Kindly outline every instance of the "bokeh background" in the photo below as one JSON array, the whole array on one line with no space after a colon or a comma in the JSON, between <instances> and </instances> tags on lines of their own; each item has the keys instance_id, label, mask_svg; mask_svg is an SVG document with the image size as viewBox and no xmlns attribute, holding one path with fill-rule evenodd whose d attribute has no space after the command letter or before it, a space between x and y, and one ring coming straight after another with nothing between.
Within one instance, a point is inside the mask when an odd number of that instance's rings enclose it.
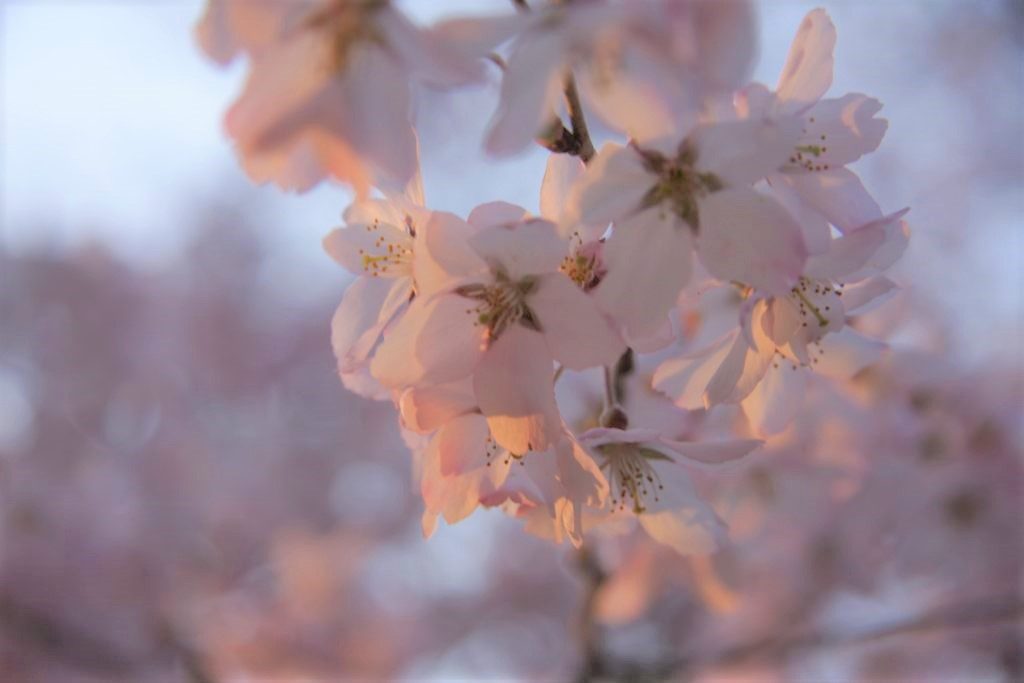
<instances>
[{"instance_id":1,"label":"bokeh background","mask_svg":"<svg viewBox=\"0 0 1024 683\"><path fill-rule=\"evenodd\" d=\"M319 248L351 196L329 184L300 196L250 184L239 169L219 123L244 78L244 64L221 70L204 60L191 40L201 1L0 0L0 679L15 681L571 679L579 656L578 614L586 583L573 553L531 537L495 510L421 539L412 468L389 407L347 394L334 373L327 326L348 278ZM856 397L823 397L845 418L832 429L815 413L722 488L750 509L737 516L737 549L710 561L686 561L627 535L601 549L604 578L592 614L608 647L651 677L721 680L1018 680L1024 673L1018 603L1021 585L1022 268L1024 261L1024 4L1016 0L843 0L821 3L762 1L762 57L755 78L773 84L802 15L818 4L827 7L839 30L833 93L862 91L882 99L891 126L881 149L857 168L885 211L911 206L912 243L896 274L905 290L866 324L891 334L892 360L861 378ZM420 128L428 205L464 214L478 203L501 198L535 209L545 156L540 149L500 163L482 158L478 143L498 93L494 83L462 93L421 92ZM500 0L407 0L399 4L424 23L454 13L505 10ZM951 605L950 616L919 625L913 616Z\"/></svg>"}]
</instances>

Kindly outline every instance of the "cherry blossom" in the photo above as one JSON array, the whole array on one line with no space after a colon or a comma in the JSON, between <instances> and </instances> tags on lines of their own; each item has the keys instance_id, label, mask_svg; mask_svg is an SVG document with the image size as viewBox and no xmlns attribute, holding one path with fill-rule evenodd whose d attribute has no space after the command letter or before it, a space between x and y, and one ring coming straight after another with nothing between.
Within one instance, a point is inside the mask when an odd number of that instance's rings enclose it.
<instances>
[{"instance_id":1,"label":"cherry blossom","mask_svg":"<svg viewBox=\"0 0 1024 683\"><path fill-rule=\"evenodd\" d=\"M784 297L747 292L748 300L741 314L741 329L734 330L704 349L665 362L654 375L654 386L675 400L680 407L694 409L724 402L740 402L759 433L770 434L783 430L801 407L806 375L798 370L806 367L834 377L847 378L877 359L885 345L865 338L846 325L847 318L892 290L895 285L881 274L906 246L907 230L902 211L833 239L828 252L808 259L804 275Z\"/></svg>"},{"instance_id":2,"label":"cherry blossom","mask_svg":"<svg viewBox=\"0 0 1024 683\"><path fill-rule=\"evenodd\" d=\"M437 212L427 226L427 247L453 284L431 296L418 297L385 338L371 365L372 373L388 387L440 384L472 376L476 398L497 442L518 455L530 450L545 450L557 440L561 427L554 399L552 377L554 361L576 369L612 363L624 351L624 344L590 299L559 271L565 249L552 224L538 219L480 230L450 214Z\"/></svg>"},{"instance_id":3,"label":"cherry blossom","mask_svg":"<svg viewBox=\"0 0 1024 683\"><path fill-rule=\"evenodd\" d=\"M836 40L835 28L828 14L820 8L809 12L801 24L774 92L759 84L749 85L736 99L742 116L758 119L797 115L801 122L801 133L785 164L767 178L769 182L784 198L790 196L802 203L801 211L812 251L827 247L828 235L826 222L845 232L882 217L882 212L856 175L846 166L879 147L889 122L875 117L882 107L880 101L861 94L848 94L836 99L822 99L833 80L833 51Z\"/></svg>"},{"instance_id":4,"label":"cherry blossom","mask_svg":"<svg viewBox=\"0 0 1024 683\"><path fill-rule=\"evenodd\" d=\"M601 305L622 324L631 338L641 338L658 329L692 271L692 253L695 249L705 267L718 278L749 283L763 290L779 293L789 290L802 270L806 253L799 225L778 202L749 186L782 165L798 134L794 126L765 121L729 121L701 124L679 143L665 140L653 147L605 145L573 189L569 202L572 220L593 225L615 221L615 228L603 251L608 273L594 293Z\"/></svg>"},{"instance_id":5,"label":"cherry blossom","mask_svg":"<svg viewBox=\"0 0 1024 683\"><path fill-rule=\"evenodd\" d=\"M242 164L254 182L272 181L286 189L305 191L328 176L351 185L360 197L366 196L371 185L385 183L404 185L416 172L416 141L411 122L410 77L439 85L457 85L480 77L479 67L444 50L442 43L428 39L386 0L209 0L205 14L196 28L197 41L210 57L224 65L242 52L249 56L251 69L243 91L226 116L225 128L236 144Z\"/></svg>"},{"instance_id":6,"label":"cherry blossom","mask_svg":"<svg viewBox=\"0 0 1024 683\"><path fill-rule=\"evenodd\" d=\"M594 428L580 435L580 442L596 453L609 481L608 510L612 513L631 512L651 537L683 554L706 554L714 551L727 537L724 524L709 505L698 495L686 471L687 466L709 466L733 461L746 455L762 442L754 440L738 440L719 442L690 443L668 440L655 430Z\"/></svg>"}]
</instances>

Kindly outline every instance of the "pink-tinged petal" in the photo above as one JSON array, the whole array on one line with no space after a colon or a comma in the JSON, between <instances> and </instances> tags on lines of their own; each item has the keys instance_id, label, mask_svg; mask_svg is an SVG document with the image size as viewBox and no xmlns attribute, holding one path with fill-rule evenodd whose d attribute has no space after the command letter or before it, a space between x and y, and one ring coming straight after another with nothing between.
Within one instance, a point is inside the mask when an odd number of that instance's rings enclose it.
<instances>
[{"instance_id":1,"label":"pink-tinged petal","mask_svg":"<svg viewBox=\"0 0 1024 683\"><path fill-rule=\"evenodd\" d=\"M582 533L581 515L584 507L589 506L598 508L604 505L609 491L608 481L591 455L574 439L565 437L555 446L555 450L559 480L563 487L567 497L573 502L576 522L573 527Z\"/></svg>"},{"instance_id":2,"label":"pink-tinged petal","mask_svg":"<svg viewBox=\"0 0 1024 683\"><path fill-rule=\"evenodd\" d=\"M826 376L842 380L848 379L861 370L879 360L888 346L882 342L865 337L848 326L839 332L827 335L819 342L819 350L813 354L817 361L813 366L815 371Z\"/></svg>"},{"instance_id":3,"label":"pink-tinged petal","mask_svg":"<svg viewBox=\"0 0 1024 683\"><path fill-rule=\"evenodd\" d=\"M582 177L585 169L584 163L576 157L566 154L551 154L548 159L540 190L540 208L541 216L554 223L558 224L565 208L565 202L571 186Z\"/></svg>"},{"instance_id":4,"label":"pink-tinged petal","mask_svg":"<svg viewBox=\"0 0 1024 683\"><path fill-rule=\"evenodd\" d=\"M435 386L409 389L402 393L398 403L403 425L407 428L418 433L426 433L433 432L447 422L461 415L474 411L476 407L476 399L472 392L472 382L467 380L454 383Z\"/></svg>"},{"instance_id":5,"label":"pink-tinged petal","mask_svg":"<svg viewBox=\"0 0 1024 683\"><path fill-rule=\"evenodd\" d=\"M566 252L565 244L558 236L554 225L544 220L535 219L510 227L495 227L480 231L469 238L469 246L493 269L498 266L503 267L508 275L514 279L529 275L557 272Z\"/></svg>"},{"instance_id":6,"label":"pink-tinged petal","mask_svg":"<svg viewBox=\"0 0 1024 683\"><path fill-rule=\"evenodd\" d=\"M257 55L278 40L285 26L315 7L315 2L306 0L284 3L279 0L208 0L205 12L195 28L195 37L202 50L211 58L223 66L228 63L241 51Z\"/></svg>"},{"instance_id":7,"label":"pink-tinged petal","mask_svg":"<svg viewBox=\"0 0 1024 683\"><path fill-rule=\"evenodd\" d=\"M774 363L769 367L762 380L742 402L742 406L756 433L763 435L771 435L779 433L785 429L803 406L807 371L784 361Z\"/></svg>"},{"instance_id":8,"label":"pink-tinged petal","mask_svg":"<svg viewBox=\"0 0 1024 683\"><path fill-rule=\"evenodd\" d=\"M804 117L805 130L800 142L809 163L830 167L844 166L877 149L888 127L887 120L874 117L883 108L879 101L861 94L848 94L840 98L822 100L807 111Z\"/></svg>"},{"instance_id":9,"label":"pink-tinged petal","mask_svg":"<svg viewBox=\"0 0 1024 683\"><path fill-rule=\"evenodd\" d=\"M883 242L871 256L861 269L845 276L846 281L852 282L864 279L885 271L901 258L908 245L910 236L910 230L908 224L900 218L907 213L908 209L904 209L879 220L865 228L883 230L885 235Z\"/></svg>"},{"instance_id":10,"label":"pink-tinged petal","mask_svg":"<svg viewBox=\"0 0 1024 683\"><path fill-rule=\"evenodd\" d=\"M632 140L642 142L666 136L676 137L687 129L696 119L699 102L694 96L674 98L667 91L681 89L674 83L666 80L666 73L675 78L660 55L625 44L619 47L614 71L599 59L593 61L577 75L580 89L588 109L610 127L624 133ZM687 85L694 86L692 79Z\"/></svg>"},{"instance_id":11,"label":"pink-tinged petal","mask_svg":"<svg viewBox=\"0 0 1024 683\"><path fill-rule=\"evenodd\" d=\"M888 295L898 290L898 284L883 276L876 276L855 285L844 287L842 297L845 310L848 314L858 314L866 312L877 305L888 299Z\"/></svg>"},{"instance_id":12,"label":"pink-tinged petal","mask_svg":"<svg viewBox=\"0 0 1024 683\"><path fill-rule=\"evenodd\" d=\"M727 541L728 535L724 524L711 508L695 497L695 503L690 507L643 513L637 516L641 525L652 539L675 550L682 555L707 555L713 553Z\"/></svg>"},{"instance_id":13,"label":"pink-tinged petal","mask_svg":"<svg viewBox=\"0 0 1024 683\"><path fill-rule=\"evenodd\" d=\"M721 280L744 282L764 292L779 295L787 294L802 273L807 254L801 229L789 213L776 201L751 189L743 188L712 193L699 202L700 232L697 242L697 250L701 261L710 273Z\"/></svg>"},{"instance_id":14,"label":"pink-tinged petal","mask_svg":"<svg viewBox=\"0 0 1024 683\"><path fill-rule=\"evenodd\" d=\"M697 167L701 172L712 173L727 185L736 186L751 184L777 171L787 162L800 136L800 120L794 116L785 116L775 119L748 119L700 124L689 137L697 152Z\"/></svg>"},{"instance_id":15,"label":"pink-tinged petal","mask_svg":"<svg viewBox=\"0 0 1024 683\"><path fill-rule=\"evenodd\" d=\"M689 230L681 225L672 214L660 207L654 207L618 222L602 253L607 273L593 293L599 306L624 328L631 338L648 336L658 331L692 273L692 249Z\"/></svg>"},{"instance_id":16,"label":"pink-tinged petal","mask_svg":"<svg viewBox=\"0 0 1024 683\"><path fill-rule=\"evenodd\" d=\"M478 57L467 54L434 30L422 30L415 26L400 12L389 6L384 6L375 13L374 20L377 30L386 36L388 47L399 56L399 60L415 79L436 87L454 87L482 81L485 74L485 65Z\"/></svg>"},{"instance_id":17,"label":"pink-tinged petal","mask_svg":"<svg viewBox=\"0 0 1024 683\"><path fill-rule=\"evenodd\" d=\"M885 240L885 231L883 226L875 224L849 232L833 240L829 252L809 257L805 269L805 276L814 279L840 281L850 274L863 267L881 246Z\"/></svg>"},{"instance_id":18,"label":"pink-tinged petal","mask_svg":"<svg viewBox=\"0 0 1024 683\"><path fill-rule=\"evenodd\" d=\"M727 400L731 403L736 403L742 400L759 384L776 356L777 347L774 341L766 334L764 320L767 315L768 306L766 301L762 300L757 302L751 314L750 323L748 330L751 346L744 358L743 370ZM777 333L782 331L781 326L773 330Z\"/></svg>"},{"instance_id":19,"label":"pink-tinged petal","mask_svg":"<svg viewBox=\"0 0 1024 683\"><path fill-rule=\"evenodd\" d=\"M473 379L475 392L481 412L486 416L494 439L512 453L523 454L533 450L546 450L559 438L561 427L553 389L553 362L541 334L515 324L502 333L489 347L477 366Z\"/></svg>"},{"instance_id":20,"label":"pink-tinged petal","mask_svg":"<svg viewBox=\"0 0 1024 683\"><path fill-rule=\"evenodd\" d=\"M363 398L380 401L392 401L391 391L374 378L366 367L360 367L351 372L341 372L340 376L343 386L353 393Z\"/></svg>"},{"instance_id":21,"label":"pink-tinged petal","mask_svg":"<svg viewBox=\"0 0 1024 683\"><path fill-rule=\"evenodd\" d=\"M349 117L350 140L356 148L394 181L404 185L418 172L417 143L410 121L410 96L407 75L402 65L388 52L375 45L358 45L350 50L345 68L344 85L344 104Z\"/></svg>"},{"instance_id":22,"label":"pink-tinged petal","mask_svg":"<svg viewBox=\"0 0 1024 683\"><path fill-rule=\"evenodd\" d=\"M754 439L736 439L732 440L696 442L688 442L665 440L663 442L669 451L686 459L692 460L709 465L723 464L741 459L763 444L763 441Z\"/></svg>"},{"instance_id":23,"label":"pink-tinged petal","mask_svg":"<svg viewBox=\"0 0 1024 683\"><path fill-rule=\"evenodd\" d=\"M305 192L329 176L350 184L357 197L367 197L374 180L372 171L356 151L348 143L322 131L305 129L297 133L284 145L252 147L239 144L240 164L245 172L254 183L261 184L271 182L286 191Z\"/></svg>"},{"instance_id":24,"label":"pink-tinged petal","mask_svg":"<svg viewBox=\"0 0 1024 683\"><path fill-rule=\"evenodd\" d=\"M628 346L638 353L653 353L666 348L677 340L676 328L670 317L666 317L660 325L650 331L646 331L641 335L627 336L626 341Z\"/></svg>"},{"instance_id":25,"label":"pink-tinged petal","mask_svg":"<svg viewBox=\"0 0 1024 683\"><path fill-rule=\"evenodd\" d=\"M865 188L856 174L844 168L837 168L824 171L800 174L787 174L785 178L802 200L819 212L833 225L844 233L853 230L882 217L881 209Z\"/></svg>"},{"instance_id":26,"label":"pink-tinged petal","mask_svg":"<svg viewBox=\"0 0 1024 683\"><path fill-rule=\"evenodd\" d=\"M801 24L792 44L776 90L780 103L790 112L815 102L823 96L832 83L834 62L833 53L836 40L836 29L826 11L822 9L815 9L807 14Z\"/></svg>"},{"instance_id":27,"label":"pink-tinged petal","mask_svg":"<svg viewBox=\"0 0 1024 683\"><path fill-rule=\"evenodd\" d=\"M560 273L552 273L540 277L536 290L528 297L528 304L538 319L541 332L552 356L570 370L579 370L614 363L626 349L625 342L601 313L594 301L565 276Z\"/></svg>"},{"instance_id":28,"label":"pink-tinged petal","mask_svg":"<svg viewBox=\"0 0 1024 683\"><path fill-rule=\"evenodd\" d=\"M486 275L489 267L468 244L470 237L478 232L475 228L455 215L445 212L434 212L425 226L416 232L414 252L413 273L420 295L427 297L467 278Z\"/></svg>"},{"instance_id":29,"label":"pink-tinged petal","mask_svg":"<svg viewBox=\"0 0 1024 683\"><path fill-rule=\"evenodd\" d=\"M790 297L780 297L772 299L768 302L760 319L761 330L773 346L783 346L787 344L800 327L803 320L797 306Z\"/></svg>"},{"instance_id":30,"label":"pink-tinged petal","mask_svg":"<svg viewBox=\"0 0 1024 683\"><path fill-rule=\"evenodd\" d=\"M372 278L358 278L347 287L331 321L331 344L338 362L339 370L343 373L351 372L364 363L378 340L382 331L403 305L409 301L411 293L411 283L407 281Z\"/></svg>"},{"instance_id":31,"label":"pink-tinged petal","mask_svg":"<svg viewBox=\"0 0 1024 683\"><path fill-rule=\"evenodd\" d=\"M831 228L825 217L815 209L807 205L800 197L784 175L780 174L772 174L767 178L772 194L793 217L801 227L806 247L809 255L819 254L827 252L831 246L833 237Z\"/></svg>"},{"instance_id":32,"label":"pink-tinged petal","mask_svg":"<svg viewBox=\"0 0 1024 683\"><path fill-rule=\"evenodd\" d=\"M487 422L482 416L474 414L466 414L453 419L442 426L437 436L440 459L440 467L442 476L453 476L467 473L473 469L485 467L488 460L488 447L491 443Z\"/></svg>"},{"instance_id":33,"label":"pink-tinged petal","mask_svg":"<svg viewBox=\"0 0 1024 683\"><path fill-rule=\"evenodd\" d=\"M755 353L750 347L745 336L738 333L719 366L715 370L708 382L703 393L703 407L709 408L714 405L727 401L733 394L747 364L747 358Z\"/></svg>"},{"instance_id":34,"label":"pink-tinged petal","mask_svg":"<svg viewBox=\"0 0 1024 683\"><path fill-rule=\"evenodd\" d=\"M581 160L576 157L565 154L551 154L548 160L541 188L540 201L540 211L542 216L558 226L559 235L565 240L576 234L581 242L586 243L599 239L604 233L607 227L606 223L593 225L570 222L567 204L571 189L583 176L586 167Z\"/></svg>"},{"instance_id":35,"label":"pink-tinged petal","mask_svg":"<svg viewBox=\"0 0 1024 683\"><path fill-rule=\"evenodd\" d=\"M706 86L714 90L733 91L748 81L758 52L758 28L754 9L751 3L745 0L717 0L713 2L691 3L691 8L696 13L694 30L699 57L697 67Z\"/></svg>"},{"instance_id":36,"label":"pink-tinged petal","mask_svg":"<svg viewBox=\"0 0 1024 683\"><path fill-rule=\"evenodd\" d=\"M645 170L640 156L634 149L606 142L591 161L582 177L572 188L567 204L566 220L570 223L579 223L603 225L626 217L640 209L645 196L657 181L657 177Z\"/></svg>"},{"instance_id":37,"label":"pink-tinged petal","mask_svg":"<svg viewBox=\"0 0 1024 683\"><path fill-rule=\"evenodd\" d=\"M406 312L386 333L371 362L371 371L384 385L394 388L406 387L420 384L440 384L464 378L472 373L483 352L484 329L477 326L468 301L456 294L440 295L427 302L418 296Z\"/></svg>"},{"instance_id":38,"label":"pink-tinged petal","mask_svg":"<svg viewBox=\"0 0 1024 683\"><path fill-rule=\"evenodd\" d=\"M669 397L678 407L688 410L696 410L704 408L704 393L711 379L728 356L739 336L737 332L732 332L699 353L667 360L656 369L652 381L653 388Z\"/></svg>"},{"instance_id":39,"label":"pink-tinged petal","mask_svg":"<svg viewBox=\"0 0 1024 683\"><path fill-rule=\"evenodd\" d=\"M492 119L485 146L492 155L507 155L520 151L531 143L555 117L555 106L561 96L565 72L565 49L561 35L554 31L544 31L520 42L509 59L503 75L499 108Z\"/></svg>"},{"instance_id":40,"label":"pink-tinged petal","mask_svg":"<svg viewBox=\"0 0 1024 683\"><path fill-rule=\"evenodd\" d=\"M460 18L443 21L436 24L427 31L427 39L448 44L452 49L462 54L480 58L484 57L532 23L534 18L524 13L504 16L488 16L468 18Z\"/></svg>"},{"instance_id":41,"label":"pink-tinged petal","mask_svg":"<svg viewBox=\"0 0 1024 683\"><path fill-rule=\"evenodd\" d=\"M529 213L522 207L503 201L493 201L475 207L470 213L467 219L469 224L478 229L514 225L529 218Z\"/></svg>"}]
</instances>

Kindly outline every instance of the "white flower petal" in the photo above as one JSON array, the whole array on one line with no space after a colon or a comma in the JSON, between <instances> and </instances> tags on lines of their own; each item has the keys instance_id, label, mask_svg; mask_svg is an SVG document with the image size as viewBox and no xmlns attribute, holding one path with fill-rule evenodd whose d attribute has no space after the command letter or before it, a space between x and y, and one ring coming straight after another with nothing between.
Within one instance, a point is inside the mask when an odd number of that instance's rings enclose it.
<instances>
[{"instance_id":1,"label":"white flower petal","mask_svg":"<svg viewBox=\"0 0 1024 683\"><path fill-rule=\"evenodd\" d=\"M494 439L512 453L523 454L533 450L545 450L557 440L561 427L553 390L553 362L541 334L514 324L489 345L474 373L474 389L481 412L486 416Z\"/></svg>"},{"instance_id":2,"label":"white flower petal","mask_svg":"<svg viewBox=\"0 0 1024 683\"><path fill-rule=\"evenodd\" d=\"M742 402L742 406L756 433L763 435L772 435L782 432L802 408L807 375L807 371L801 367L794 368L790 363L780 360L768 367L761 381Z\"/></svg>"},{"instance_id":3,"label":"white flower petal","mask_svg":"<svg viewBox=\"0 0 1024 683\"><path fill-rule=\"evenodd\" d=\"M593 299L584 294L571 280L558 272L540 277L536 291L529 296L528 304L537 317L545 341L554 359L573 370L582 370L590 367L613 364L626 349L624 341L602 314Z\"/></svg>"},{"instance_id":4,"label":"white flower petal","mask_svg":"<svg viewBox=\"0 0 1024 683\"><path fill-rule=\"evenodd\" d=\"M787 294L802 273L806 257L806 249L801 228L784 208L776 201L751 189L742 188L712 193L699 202L700 232L697 242L697 249L701 261L711 274L722 280L744 282L770 294L782 295Z\"/></svg>"},{"instance_id":5,"label":"white flower petal","mask_svg":"<svg viewBox=\"0 0 1024 683\"><path fill-rule=\"evenodd\" d=\"M603 250L604 262L607 272L593 293L599 306L624 328L630 337L645 337L655 334L663 326L666 315L672 309L679 294L692 274L692 250L689 229L663 208L653 207L617 223Z\"/></svg>"},{"instance_id":6,"label":"white flower petal","mask_svg":"<svg viewBox=\"0 0 1024 683\"><path fill-rule=\"evenodd\" d=\"M815 102L822 97L831 85L833 76L833 52L836 40L836 30L826 11L822 9L815 9L808 13L803 20L791 46L776 89L779 100L790 111Z\"/></svg>"}]
</instances>

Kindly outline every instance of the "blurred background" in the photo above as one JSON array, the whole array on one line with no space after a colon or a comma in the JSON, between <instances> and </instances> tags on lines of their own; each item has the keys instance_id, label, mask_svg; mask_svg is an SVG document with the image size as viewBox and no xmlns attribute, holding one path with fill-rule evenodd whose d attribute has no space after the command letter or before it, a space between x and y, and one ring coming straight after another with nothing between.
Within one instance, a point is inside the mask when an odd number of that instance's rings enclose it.
<instances>
[{"instance_id":1,"label":"blurred background","mask_svg":"<svg viewBox=\"0 0 1024 683\"><path fill-rule=\"evenodd\" d=\"M356 398L341 387L329 345L329 321L348 278L319 248L352 196L328 184L300 197L249 184L219 124L244 77L243 63L222 71L203 59L191 39L201 0L134 2L0 0L0 679L15 681L159 681L572 679L580 656L579 617L583 595L596 596L589 613L604 643L634 678L724 680L1021 680L1021 500L1024 159L1024 4L1017 0L763 1L762 58L755 79L774 84L799 21L814 5L826 6L839 30L833 94L862 91L882 100L891 128L880 150L856 168L885 211L911 206L912 245L895 273L904 291L863 324L888 334L895 350L887 362L860 377L851 396L819 391L822 415L808 415L755 462L714 487L728 505L737 547L710 560L688 561L627 534L599 548L604 575L593 592L572 550L536 539L494 510L422 539L412 467L389 406ZM428 206L464 214L477 204L498 198L535 208L546 155L540 149L501 163L482 158L478 144L497 97L497 80L488 87L457 93L421 92L420 128ZM460 13L505 10L499 0L404 0L402 6L420 22Z\"/></svg>"}]
</instances>

